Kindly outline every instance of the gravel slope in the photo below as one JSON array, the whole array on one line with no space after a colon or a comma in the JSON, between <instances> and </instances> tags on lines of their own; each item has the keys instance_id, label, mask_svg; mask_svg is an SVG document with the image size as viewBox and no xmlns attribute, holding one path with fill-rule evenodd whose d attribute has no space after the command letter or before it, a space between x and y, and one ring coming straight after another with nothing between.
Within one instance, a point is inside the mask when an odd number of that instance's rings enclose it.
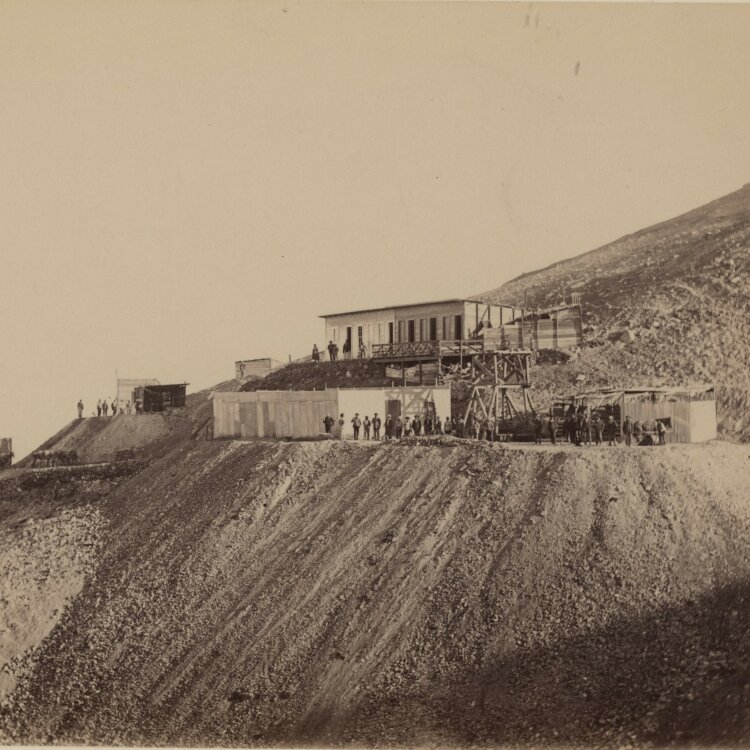
<instances>
[{"instance_id":1,"label":"gravel slope","mask_svg":"<svg viewBox=\"0 0 750 750\"><path fill-rule=\"evenodd\" d=\"M747 491L747 449L730 445L597 449L480 446L443 438L434 444L181 442L87 508L97 516L97 567L33 655L33 661L0 709L0 737L15 742L241 745L296 744L581 744L750 743L750 639L746 625L750 611L750 495Z\"/></svg>"}]
</instances>

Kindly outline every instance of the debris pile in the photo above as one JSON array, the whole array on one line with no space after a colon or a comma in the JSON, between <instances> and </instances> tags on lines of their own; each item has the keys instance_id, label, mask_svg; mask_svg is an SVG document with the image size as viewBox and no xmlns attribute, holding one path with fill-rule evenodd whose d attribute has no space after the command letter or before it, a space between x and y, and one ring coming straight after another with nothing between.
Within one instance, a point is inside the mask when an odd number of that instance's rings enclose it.
<instances>
[{"instance_id":1,"label":"debris pile","mask_svg":"<svg viewBox=\"0 0 750 750\"><path fill-rule=\"evenodd\" d=\"M749 666L750 499L746 487L747 451L741 445L669 446L664 449L543 450L433 438L394 445L332 441L303 443L182 441L86 510L106 524L87 583L67 605L39 601L40 619L60 610L0 714L0 735L5 741L116 744L427 744L454 745L543 743L616 745L666 742L740 744L750 741L750 695L746 689ZM18 554L19 536L3 524L7 554ZM72 537L57 544L68 555L81 545ZM43 560L43 543L32 559ZM33 512L50 514L49 504Z\"/></svg>"}]
</instances>

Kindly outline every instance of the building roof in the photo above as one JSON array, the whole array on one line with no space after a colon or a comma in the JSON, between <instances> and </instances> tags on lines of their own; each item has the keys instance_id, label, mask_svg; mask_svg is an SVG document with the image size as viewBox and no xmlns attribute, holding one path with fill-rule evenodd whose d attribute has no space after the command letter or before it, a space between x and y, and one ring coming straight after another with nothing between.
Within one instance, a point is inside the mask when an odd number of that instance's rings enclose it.
<instances>
[{"instance_id":1,"label":"building roof","mask_svg":"<svg viewBox=\"0 0 750 750\"><path fill-rule=\"evenodd\" d=\"M558 399L570 400L571 398L584 399L615 397L631 394L658 393L658 394L679 396L680 395L692 395L710 392L714 390L714 386L710 384L699 384L690 386L643 386L616 388L603 388L593 392L575 393L565 396L557 396Z\"/></svg>"},{"instance_id":2,"label":"building roof","mask_svg":"<svg viewBox=\"0 0 750 750\"><path fill-rule=\"evenodd\" d=\"M489 304L498 307L513 307L510 305L506 305L499 303L489 303L478 299L464 298L448 299L406 304L386 306L380 306L380 307L320 315L319 318L325 318L374 312L382 310L395 310L416 307L453 303L472 302L485 305Z\"/></svg>"}]
</instances>

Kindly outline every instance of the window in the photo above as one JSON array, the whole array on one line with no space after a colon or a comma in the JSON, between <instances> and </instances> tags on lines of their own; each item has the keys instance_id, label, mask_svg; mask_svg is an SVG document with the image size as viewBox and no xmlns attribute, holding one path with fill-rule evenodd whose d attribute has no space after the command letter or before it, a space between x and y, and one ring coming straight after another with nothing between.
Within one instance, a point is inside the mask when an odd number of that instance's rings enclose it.
<instances>
[{"instance_id":1,"label":"window","mask_svg":"<svg viewBox=\"0 0 750 750\"><path fill-rule=\"evenodd\" d=\"M463 315L455 315L455 339L459 340L463 339Z\"/></svg>"},{"instance_id":2,"label":"window","mask_svg":"<svg viewBox=\"0 0 750 750\"><path fill-rule=\"evenodd\" d=\"M383 343L383 324L378 322L377 327L377 342L379 343Z\"/></svg>"},{"instance_id":3,"label":"window","mask_svg":"<svg viewBox=\"0 0 750 750\"><path fill-rule=\"evenodd\" d=\"M393 345L394 341L394 325L393 321L388 323L389 335L389 339L388 343Z\"/></svg>"},{"instance_id":4,"label":"window","mask_svg":"<svg viewBox=\"0 0 750 750\"><path fill-rule=\"evenodd\" d=\"M419 341L425 341L424 322L421 318L419 321Z\"/></svg>"},{"instance_id":5,"label":"window","mask_svg":"<svg viewBox=\"0 0 750 750\"><path fill-rule=\"evenodd\" d=\"M363 342L363 325L358 325L357 328L358 344L361 346Z\"/></svg>"},{"instance_id":6,"label":"window","mask_svg":"<svg viewBox=\"0 0 750 750\"><path fill-rule=\"evenodd\" d=\"M415 321L410 319L407 323L407 330L408 342L415 342Z\"/></svg>"},{"instance_id":7,"label":"window","mask_svg":"<svg viewBox=\"0 0 750 750\"><path fill-rule=\"evenodd\" d=\"M429 337L430 341L435 341L438 339L437 322L437 318L429 318Z\"/></svg>"}]
</instances>

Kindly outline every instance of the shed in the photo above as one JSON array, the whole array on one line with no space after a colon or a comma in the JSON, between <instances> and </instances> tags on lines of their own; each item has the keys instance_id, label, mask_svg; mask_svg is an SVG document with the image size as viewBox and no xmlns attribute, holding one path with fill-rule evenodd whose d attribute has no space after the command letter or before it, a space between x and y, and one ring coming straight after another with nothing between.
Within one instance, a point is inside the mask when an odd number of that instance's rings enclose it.
<instances>
[{"instance_id":1,"label":"shed","mask_svg":"<svg viewBox=\"0 0 750 750\"><path fill-rule=\"evenodd\" d=\"M159 385L159 380L152 378L117 378L117 399L120 404L125 404L128 402L135 403L134 391L138 388Z\"/></svg>"},{"instance_id":2,"label":"shed","mask_svg":"<svg viewBox=\"0 0 750 750\"><path fill-rule=\"evenodd\" d=\"M169 407L184 407L186 403L186 391L187 383L180 384L154 385L136 388L134 394L138 411L149 412L160 412Z\"/></svg>"},{"instance_id":3,"label":"shed","mask_svg":"<svg viewBox=\"0 0 750 750\"><path fill-rule=\"evenodd\" d=\"M248 359L235 362L235 376L237 380L245 380L251 378L260 378L264 377L275 370L283 366L283 363L271 358L255 358L253 359Z\"/></svg>"},{"instance_id":4,"label":"shed","mask_svg":"<svg viewBox=\"0 0 750 750\"><path fill-rule=\"evenodd\" d=\"M12 464L12 460L14 456L12 448L12 438L0 438L0 469L5 468L10 468Z\"/></svg>"},{"instance_id":5,"label":"shed","mask_svg":"<svg viewBox=\"0 0 750 750\"><path fill-rule=\"evenodd\" d=\"M602 417L613 416L620 432L623 419L628 416L632 422L639 421L646 432L655 432L657 419L667 427L666 439L667 443L700 443L717 438L717 425L715 388L711 385L698 385L686 387L666 387L646 386L621 389L605 389L595 392L573 395L557 400L556 404L560 407L567 405L583 406L593 414L598 412Z\"/></svg>"},{"instance_id":6,"label":"shed","mask_svg":"<svg viewBox=\"0 0 750 750\"><path fill-rule=\"evenodd\" d=\"M281 391L215 392L213 398L215 438L296 438L315 437L324 432L323 420L327 414L337 419L344 413L344 438L352 435L351 420L356 412L363 419L366 415L371 418L377 412L384 422L386 415L411 417L417 414L443 417L450 414L450 386L416 386L410 387L347 389L328 389L317 391Z\"/></svg>"}]
</instances>

